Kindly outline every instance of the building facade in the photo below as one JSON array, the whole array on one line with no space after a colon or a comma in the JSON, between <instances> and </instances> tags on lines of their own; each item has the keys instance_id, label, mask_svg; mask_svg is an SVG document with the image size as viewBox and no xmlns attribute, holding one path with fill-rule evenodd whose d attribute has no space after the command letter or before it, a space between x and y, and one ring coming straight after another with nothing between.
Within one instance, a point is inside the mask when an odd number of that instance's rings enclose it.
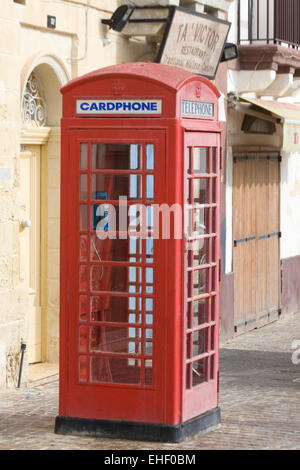
<instances>
[{"instance_id":1,"label":"building facade","mask_svg":"<svg viewBox=\"0 0 300 470\"><path fill-rule=\"evenodd\" d=\"M60 135L61 101L60 88L71 79L95 69L117 63L139 60L152 47L140 41L126 39L101 24L102 19L109 18L120 2L113 0L60 0L56 1L24 0L4 0L0 16L1 39L0 44L0 135L0 280L1 298L0 319L0 387L15 386L19 371L21 342L26 343L25 362L22 380L26 382L28 371L27 364L44 361L58 363L59 305L59 239L60 199Z\"/></svg>"},{"instance_id":2,"label":"building facade","mask_svg":"<svg viewBox=\"0 0 300 470\"><path fill-rule=\"evenodd\" d=\"M114 0L5 0L0 13L0 238L0 387L15 386L19 371L21 343L26 342L25 364L22 381L28 379L28 364L43 362L57 363L59 354L59 281L60 149L61 87L71 79L101 67L126 62L153 60L158 45L148 37L128 37L108 29L100 20L109 18L118 6L127 2ZM300 269L300 239L297 235L300 217L297 207L300 201L300 175L297 110L294 104L300 101L300 55L297 23L293 26L294 36L287 36L292 29L279 20L282 2L274 0L218 0L160 0L135 0L136 5L178 5L191 10L229 20L232 24L228 41L239 43L240 57L236 61L220 64L215 83L222 93L220 102L223 125L222 236L221 331L223 339L300 309L300 301L297 285ZM293 2L293 8L298 8L298 2Z\"/></svg>"},{"instance_id":3,"label":"building facade","mask_svg":"<svg viewBox=\"0 0 300 470\"><path fill-rule=\"evenodd\" d=\"M300 171L299 158L299 97L300 33L298 21L300 5L299 0L288 2L277 0L234 1L229 8L229 21L233 22L228 40L239 44L239 59L230 63L228 74L228 117L225 184L226 213L223 222L223 235L224 275L222 282L224 294L222 315L223 321L223 338L260 326L286 315L299 311L300 237L296 234L300 221L298 212Z\"/></svg>"}]
</instances>

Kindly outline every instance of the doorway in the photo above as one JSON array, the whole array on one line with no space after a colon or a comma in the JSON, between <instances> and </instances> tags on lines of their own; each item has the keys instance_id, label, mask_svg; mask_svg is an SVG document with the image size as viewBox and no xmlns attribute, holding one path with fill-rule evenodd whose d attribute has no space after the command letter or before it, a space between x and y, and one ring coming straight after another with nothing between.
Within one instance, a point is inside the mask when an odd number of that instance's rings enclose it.
<instances>
[{"instance_id":1,"label":"doorway","mask_svg":"<svg viewBox=\"0 0 300 470\"><path fill-rule=\"evenodd\" d=\"M66 406L68 416L92 416L96 419L116 419L121 415L125 421L129 419L160 423L164 418L164 396L163 392L164 362L159 359L163 356L165 319L163 283L164 269L158 261L164 259L162 240L153 237L153 217L151 205L160 202L165 187L162 175L165 175L164 161L165 135L163 131L137 130L94 130L74 131L70 140L71 166L69 160L65 160L62 177L63 196L61 209L62 215L61 314L66 323L61 350L62 362L66 363L66 357L70 358L67 377L69 394ZM140 204L145 205L145 232L139 218ZM123 212L125 222L123 227L119 215ZM66 200L68 205L68 216L66 212ZM100 237L102 232L109 236Z\"/></svg>"},{"instance_id":2,"label":"doorway","mask_svg":"<svg viewBox=\"0 0 300 470\"><path fill-rule=\"evenodd\" d=\"M20 284L29 291L28 300L28 364L42 362L42 319L41 296L41 169L41 145L27 145L22 148L20 156L20 185L21 193L20 216Z\"/></svg>"},{"instance_id":3,"label":"doorway","mask_svg":"<svg viewBox=\"0 0 300 470\"><path fill-rule=\"evenodd\" d=\"M276 150L259 151L252 148L241 151L235 151L233 157L234 166L233 205L233 259L234 281L234 324L236 333L255 328L278 319L280 314L280 299L281 293L280 280L280 153Z\"/></svg>"},{"instance_id":4,"label":"doorway","mask_svg":"<svg viewBox=\"0 0 300 470\"><path fill-rule=\"evenodd\" d=\"M186 361L183 415L183 421L187 420L217 406L218 356L219 286L219 219L220 197L219 191L220 165L220 137L217 133L187 132L185 136L186 156L186 203L189 209L187 214L189 231L188 241L189 245L185 255L186 285L185 303L186 331Z\"/></svg>"}]
</instances>

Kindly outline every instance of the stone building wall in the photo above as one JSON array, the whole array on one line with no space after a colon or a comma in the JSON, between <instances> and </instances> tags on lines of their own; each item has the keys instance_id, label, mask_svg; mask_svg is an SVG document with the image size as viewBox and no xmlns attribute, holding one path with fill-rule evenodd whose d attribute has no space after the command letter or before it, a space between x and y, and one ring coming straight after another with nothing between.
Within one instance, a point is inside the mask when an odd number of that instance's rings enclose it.
<instances>
[{"instance_id":1,"label":"stone building wall","mask_svg":"<svg viewBox=\"0 0 300 470\"><path fill-rule=\"evenodd\" d=\"M41 283L45 287L43 313L43 343L42 360L58 362L59 296L59 216L60 166L60 139L59 126L61 114L61 104L59 88L70 79L98 68L120 62L137 60L148 47L143 43L128 41L101 24L101 19L108 18L120 3L114 0L66 0L58 1L24 0L23 4L10 0L1 3L0 25L0 227L0 387L16 385L19 368L21 342L28 339L28 291L20 281L20 210L22 196L20 190L20 146L38 143L42 150L42 158L46 160L44 180L44 196L41 212L48 215L43 219L46 245L44 252L44 278ZM48 109L47 136L42 142L38 135L38 129L23 127L21 120L21 106L22 96L27 79L32 71L36 72L43 85ZM56 16L56 29L47 29L47 15ZM27 355L26 351L23 381L27 378ZM104 36L110 40L104 43Z\"/></svg>"},{"instance_id":2,"label":"stone building wall","mask_svg":"<svg viewBox=\"0 0 300 470\"><path fill-rule=\"evenodd\" d=\"M152 51L154 46L142 39L124 38L121 34L108 30L107 26L101 24L101 19L110 18L113 11L125 1L118 0L11 0L1 1L0 24L0 299L0 387L15 386L18 378L21 342L28 342L28 316L29 290L20 280L20 223L22 200L20 181L20 151L30 145L38 145L41 149L41 293L42 319L42 361L58 362L59 320L59 271L60 133L61 101L59 89L69 80L98 68L123 62L138 61ZM42 85L47 108L47 120L44 130L24 125L21 121L22 98L27 81L32 71L36 74ZM212 1L192 1L167 0L154 3L179 5L223 17L232 0ZM47 28L48 15L56 17L56 29ZM28 367L28 353L26 350L23 380L27 381ZM136 0L140 5L151 3Z\"/></svg>"}]
</instances>

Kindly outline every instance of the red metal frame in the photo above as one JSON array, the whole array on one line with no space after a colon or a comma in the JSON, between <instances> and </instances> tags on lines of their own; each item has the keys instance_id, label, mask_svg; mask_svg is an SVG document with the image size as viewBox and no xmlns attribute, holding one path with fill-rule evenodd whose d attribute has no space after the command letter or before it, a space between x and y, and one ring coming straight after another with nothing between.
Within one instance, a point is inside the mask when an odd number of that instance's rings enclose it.
<instances>
[{"instance_id":1,"label":"red metal frame","mask_svg":"<svg viewBox=\"0 0 300 470\"><path fill-rule=\"evenodd\" d=\"M198 242L207 243L208 258L205 263L195 265L193 257L194 252L185 248L184 253L185 277L184 286L184 327L187 340L185 346L186 369L183 374L183 421L187 420L217 406L217 387L219 363L218 345L219 331L219 270L220 248L220 191L219 187L220 177L220 138L219 134L185 132L185 148L189 151L190 169L187 168L187 163L185 159L185 173L190 189L190 199L187 193L187 186L185 186L184 199L188 202L192 217L192 224L194 224L194 208L204 212L204 218L208 225L208 230L204 234L198 233L187 238L184 243L192 245ZM208 157L208 171L195 173L193 166L195 148L205 150L204 154ZM196 181L208 181L208 198L205 202L195 203L192 189ZM203 302L206 307L204 311L205 318L195 326L193 315L193 305ZM205 287L203 292L193 292L194 287L193 274L205 272ZM197 385L197 372L192 364L199 361L205 364L204 371L205 378L200 377ZM204 338L199 338L195 345L194 336L204 333ZM197 351L197 346L202 350Z\"/></svg>"},{"instance_id":2,"label":"red metal frame","mask_svg":"<svg viewBox=\"0 0 300 470\"><path fill-rule=\"evenodd\" d=\"M220 94L209 81L202 77L197 77L180 70L155 64L143 64L144 69L126 63L126 67L118 66L94 73L72 82L64 88L64 117L62 121L61 229L61 289L60 416L168 424L175 425L217 407L218 336L219 268L220 217L219 212L220 193L219 188L220 126L217 120L217 100ZM198 326L199 331L206 327L209 335L214 328L214 373L211 380L186 390L186 358L186 335L191 333L186 324L187 293L185 288L187 273L186 239L154 240L153 385L144 384L144 367L141 368L141 384L109 383L109 374L107 382L81 383L78 378L78 356L86 357L90 353L86 335L90 327L97 324L89 318L80 320L78 307L80 291L78 266L101 266L110 270L116 266L128 267L131 263L115 261L80 260L79 174L88 174L88 198L80 202L89 205L100 202L91 200L90 167L82 172L79 167L80 143L88 143L90 162L91 143L112 143L141 144L145 160L145 145L154 144L154 170L148 173L154 175L154 204L184 204L186 200L186 170L183 156L185 147L209 147L209 158L212 163L212 148L216 148L216 171L214 175L202 175L203 179L216 180L216 204L204 206L210 211L215 210L215 264L206 266L211 274L214 268L215 292L210 288L206 295L215 298L215 320ZM77 98L97 97L100 89L106 99L113 95L111 84L114 79L129 97L162 98L163 108L162 117L76 117L74 103ZM180 118L181 99L187 99L213 102L215 111L214 119L207 120ZM146 169L144 164L141 170L96 170L94 174L140 174L143 180L142 188L145 192ZM143 301L143 322L129 326L142 329L141 354L137 356L143 363L146 357L144 353L145 329L150 327L145 322L145 301ZM101 292L102 298L115 297L121 298L140 297L136 294L120 292ZM120 353L103 351L90 354L96 357L129 357ZM133 265L144 270L150 266L143 250L142 261ZM79 354L78 330L81 324L85 329L81 341L84 352ZM91 230L83 231L90 247ZM110 321L103 322L104 317L102 312L101 326L112 326ZM80 294L90 297L90 282L87 290ZM146 286L143 277L142 282L143 300ZM124 323L114 322L113 326L123 327ZM88 209L88 228L90 224L91 211ZM210 183L209 198L211 203L212 187ZM147 202L144 193L141 202ZM86 371L89 377L89 360ZM104 201L115 204L119 201ZM210 348L208 355L213 355Z\"/></svg>"}]
</instances>

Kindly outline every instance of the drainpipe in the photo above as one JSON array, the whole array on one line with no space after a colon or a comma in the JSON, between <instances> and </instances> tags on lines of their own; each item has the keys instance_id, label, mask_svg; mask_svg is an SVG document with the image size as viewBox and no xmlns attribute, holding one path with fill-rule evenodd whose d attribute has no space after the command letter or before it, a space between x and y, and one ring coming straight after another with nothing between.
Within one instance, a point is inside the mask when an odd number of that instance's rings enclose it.
<instances>
[{"instance_id":1,"label":"drainpipe","mask_svg":"<svg viewBox=\"0 0 300 470\"><path fill-rule=\"evenodd\" d=\"M23 363L24 355L26 347L26 345L25 343L21 343L21 356L19 372L18 383L17 388L20 388L21 382L22 373Z\"/></svg>"}]
</instances>

